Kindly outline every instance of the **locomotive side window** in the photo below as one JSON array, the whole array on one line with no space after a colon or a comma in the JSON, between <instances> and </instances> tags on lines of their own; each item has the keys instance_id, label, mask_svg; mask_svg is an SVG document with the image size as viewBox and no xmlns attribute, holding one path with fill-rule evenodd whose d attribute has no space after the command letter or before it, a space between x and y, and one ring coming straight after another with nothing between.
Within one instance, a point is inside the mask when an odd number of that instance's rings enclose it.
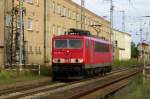
<instances>
[{"instance_id":1,"label":"locomotive side window","mask_svg":"<svg viewBox=\"0 0 150 99\"><path fill-rule=\"evenodd\" d=\"M55 48L67 48L67 40L55 40Z\"/></svg>"},{"instance_id":2,"label":"locomotive side window","mask_svg":"<svg viewBox=\"0 0 150 99\"><path fill-rule=\"evenodd\" d=\"M109 48L107 44L99 43L100 42L95 42L94 46L95 50L95 52L109 52Z\"/></svg>"},{"instance_id":3,"label":"locomotive side window","mask_svg":"<svg viewBox=\"0 0 150 99\"><path fill-rule=\"evenodd\" d=\"M82 40L76 39L72 40L69 40L69 48L81 48L82 46Z\"/></svg>"},{"instance_id":4,"label":"locomotive side window","mask_svg":"<svg viewBox=\"0 0 150 99\"><path fill-rule=\"evenodd\" d=\"M86 48L90 47L89 46L89 40L86 40Z\"/></svg>"}]
</instances>

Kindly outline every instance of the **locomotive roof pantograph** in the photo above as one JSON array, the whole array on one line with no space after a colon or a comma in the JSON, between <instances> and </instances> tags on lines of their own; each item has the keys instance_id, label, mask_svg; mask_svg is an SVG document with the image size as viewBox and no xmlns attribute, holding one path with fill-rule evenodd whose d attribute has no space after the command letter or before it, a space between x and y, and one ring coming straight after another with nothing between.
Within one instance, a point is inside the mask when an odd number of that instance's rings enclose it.
<instances>
[{"instance_id":1,"label":"locomotive roof pantograph","mask_svg":"<svg viewBox=\"0 0 150 99\"><path fill-rule=\"evenodd\" d=\"M65 35L76 35L87 36L91 36L91 35L90 31L78 29L72 28L70 28L66 33L65 31Z\"/></svg>"}]
</instances>

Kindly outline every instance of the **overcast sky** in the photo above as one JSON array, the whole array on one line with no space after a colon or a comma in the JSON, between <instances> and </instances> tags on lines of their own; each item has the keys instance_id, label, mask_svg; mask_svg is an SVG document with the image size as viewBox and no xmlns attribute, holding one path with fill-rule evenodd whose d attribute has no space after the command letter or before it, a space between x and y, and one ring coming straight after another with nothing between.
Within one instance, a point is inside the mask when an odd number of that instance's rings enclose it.
<instances>
[{"instance_id":1,"label":"overcast sky","mask_svg":"<svg viewBox=\"0 0 150 99\"><path fill-rule=\"evenodd\" d=\"M137 43L138 42L140 41L140 35L135 35L138 34L139 34L140 27L140 23L143 29L143 39L147 39L147 42L150 42L150 34L148 34L150 30L150 17L148 18L142 16L150 16L150 0L113 0L114 2L114 27L117 29L122 30L122 15L121 11L125 10L125 15L126 21L125 19L126 28L126 32L130 33L132 36L133 41ZM85 0L85 7L90 10L103 17L103 16L107 16L107 18L105 19L109 20L110 12L110 0ZM81 0L72 0L79 4Z\"/></svg>"}]
</instances>

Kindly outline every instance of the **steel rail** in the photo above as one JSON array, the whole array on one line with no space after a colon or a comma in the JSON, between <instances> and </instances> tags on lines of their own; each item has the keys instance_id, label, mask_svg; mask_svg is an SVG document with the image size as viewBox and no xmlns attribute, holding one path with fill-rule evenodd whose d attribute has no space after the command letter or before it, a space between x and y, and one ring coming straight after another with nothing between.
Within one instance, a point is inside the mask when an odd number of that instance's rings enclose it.
<instances>
[{"instance_id":1,"label":"steel rail","mask_svg":"<svg viewBox=\"0 0 150 99\"><path fill-rule=\"evenodd\" d=\"M110 76L111 78L111 75L118 75L116 74L121 73L125 71L129 71L131 69L120 69L118 70L114 70L114 71L110 73L105 75L106 76L102 76L98 77L100 76L95 77L82 80L73 82L66 83L58 82L53 82L45 84L44 83L39 86L38 85L36 86L32 86L27 88L26 86L22 87L19 87L15 89L9 90L10 88L7 90L3 92L0 91L0 96L1 94L0 98L3 99L13 99L11 98L17 99L23 97L35 97L35 95L40 96L40 97L45 95L45 93L54 93L56 92L57 94L57 91L61 91L61 89L65 90L65 88L68 88L75 85L76 87L80 86L83 87L81 86L86 86L86 84L90 84L97 81L97 79L98 79L105 82L107 78L108 80ZM62 99L61 97L60 99ZM57 84L54 84L55 83Z\"/></svg>"},{"instance_id":2,"label":"steel rail","mask_svg":"<svg viewBox=\"0 0 150 99\"><path fill-rule=\"evenodd\" d=\"M117 82L126 78L127 78L132 75L138 72L140 70L135 68L131 70L127 69L122 70L122 71L120 70L117 72L112 73L102 77L96 77L88 80L82 81L77 82L70 85L70 84L66 86L54 89L55 90L51 90L44 92L42 92L35 94L20 98L22 99L26 99L30 98L34 99L38 98L40 99L40 98L44 99L42 98L59 99L73 99L71 98L75 99L85 95L88 93L88 94L96 90L97 89L98 91L98 89L108 85L112 83Z\"/></svg>"}]
</instances>

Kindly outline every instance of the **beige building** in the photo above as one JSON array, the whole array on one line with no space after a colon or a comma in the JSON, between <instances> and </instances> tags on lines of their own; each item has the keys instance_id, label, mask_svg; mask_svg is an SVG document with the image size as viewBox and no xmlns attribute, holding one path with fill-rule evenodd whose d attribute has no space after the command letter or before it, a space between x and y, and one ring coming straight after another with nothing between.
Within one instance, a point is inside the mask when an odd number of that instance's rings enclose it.
<instances>
[{"instance_id":1,"label":"beige building","mask_svg":"<svg viewBox=\"0 0 150 99\"><path fill-rule=\"evenodd\" d=\"M25 0L23 4L24 8L24 14L23 18L24 22L24 35L25 47L25 51L27 56L26 58L26 62L29 63L43 64L44 62L44 54L43 56L44 50L44 14L44 1L42 0ZM3 21L0 22L4 23L0 26L0 30L2 28L0 35L4 35L5 34L5 36L0 36L1 37L0 40L3 46L5 46L5 47L5 49L3 48L3 54L5 53L5 55L2 55L0 57L0 64L8 63L7 62L7 57L9 57L4 50L7 50L6 49L6 45L5 45L4 44L5 41L5 44L9 42L7 41L11 42L10 41L8 38L10 37L10 31L11 25L10 27L11 22L11 18L12 6L12 0L1 0L0 3L2 3L3 6L1 6L0 7L3 7L4 10L5 8L4 12L0 12L4 14L0 14L3 15L5 14L5 22L4 19L4 15L3 17ZM14 0L14 7L15 9L19 8L19 0ZM14 30L16 29L15 23L14 25ZM18 20L19 18L17 19L17 18L13 20L15 21ZM1 62L2 59L5 59L5 61ZM20 28L18 27L16 28L18 29ZM15 18L17 16L16 14ZM2 17L1 15L0 19ZM16 23L18 24L17 21ZM15 31L14 34L16 33ZM15 11L17 11L16 9ZM4 31L5 29L5 32Z\"/></svg>"},{"instance_id":2,"label":"beige building","mask_svg":"<svg viewBox=\"0 0 150 99\"><path fill-rule=\"evenodd\" d=\"M150 45L148 43L144 43L144 41L141 45L141 43L137 45L139 52L139 59L144 59L148 61L150 60Z\"/></svg>"},{"instance_id":3,"label":"beige building","mask_svg":"<svg viewBox=\"0 0 150 99\"><path fill-rule=\"evenodd\" d=\"M131 43L132 39L130 34L116 30L113 30L113 32L114 36L113 34L114 39L113 37L114 42L115 52L115 59L120 60L127 60L131 58Z\"/></svg>"},{"instance_id":4,"label":"beige building","mask_svg":"<svg viewBox=\"0 0 150 99\"><path fill-rule=\"evenodd\" d=\"M77 4L70 0L24 0L24 4L23 4L25 9L24 22L25 42L25 46L27 58L26 59L27 63L34 64L43 64L45 63L50 64L51 62L51 53L52 37L55 35L61 35L70 28L76 28L80 29L81 27L81 7ZM101 17L86 9L84 9L84 13L82 13L83 17L82 21L83 27L83 29L91 31L92 35L97 35L102 38L106 40L110 40L110 22L106 20L105 20ZM8 25L10 21L10 12L12 8L12 4L11 1L13 0L1 0L0 3L0 7L2 7L0 12L1 16L0 15L0 20L2 20L0 24L0 64L2 64L6 63L6 58L9 57L5 54L5 47L6 49L5 43L7 43L8 33ZM118 42L121 43L126 41L121 41L125 39L130 39L130 36L125 36L127 34L118 31L116 35L121 34L125 35L123 36L124 39L119 39ZM125 49L126 47L126 52L130 53L130 47L129 45L125 43L126 44L122 47L119 48ZM14 0L15 2L15 6L19 5L18 4L18 0ZM126 58L130 57L129 53L127 57Z\"/></svg>"}]
</instances>

